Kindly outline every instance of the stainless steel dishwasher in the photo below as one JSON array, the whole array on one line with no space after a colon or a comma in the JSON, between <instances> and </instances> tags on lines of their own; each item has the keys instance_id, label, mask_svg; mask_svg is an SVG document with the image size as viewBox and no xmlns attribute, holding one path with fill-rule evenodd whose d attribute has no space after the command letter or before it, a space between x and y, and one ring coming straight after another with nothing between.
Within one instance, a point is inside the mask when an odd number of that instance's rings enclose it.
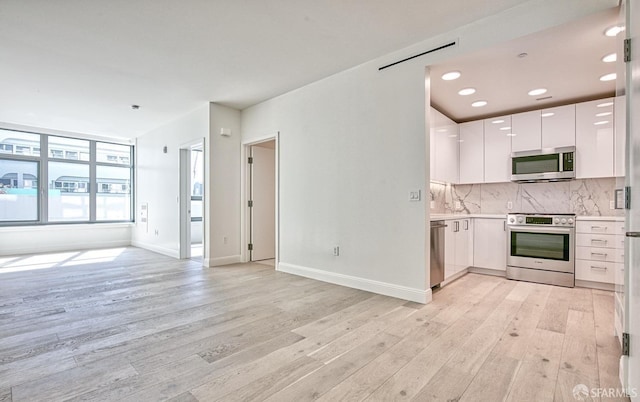
<instances>
[{"instance_id":1,"label":"stainless steel dishwasher","mask_svg":"<svg viewBox=\"0 0 640 402\"><path fill-rule=\"evenodd\" d=\"M430 221L430 232L431 236L430 243L430 288L440 284L444 279L445 255L445 229L447 226L443 220Z\"/></svg>"}]
</instances>

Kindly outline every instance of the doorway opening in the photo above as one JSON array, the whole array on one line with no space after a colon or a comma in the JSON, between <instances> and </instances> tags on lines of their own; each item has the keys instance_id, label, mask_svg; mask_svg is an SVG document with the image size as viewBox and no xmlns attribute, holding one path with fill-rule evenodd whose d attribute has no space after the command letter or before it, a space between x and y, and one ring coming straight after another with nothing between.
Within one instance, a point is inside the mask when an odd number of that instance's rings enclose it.
<instances>
[{"instance_id":1,"label":"doorway opening","mask_svg":"<svg viewBox=\"0 0 640 402\"><path fill-rule=\"evenodd\" d=\"M203 141L199 140L182 146L180 150L180 259L192 259L200 262L204 261L204 214L203 216L205 174Z\"/></svg>"},{"instance_id":2,"label":"doorway opening","mask_svg":"<svg viewBox=\"0 0 640 402\"><path fill-rule=\"evenodd\" d=\"M246 202L245 237L247 241L246 254L244 260L268 265L273 267L277 267L278 213L277 181L278 175L278 145L277 136L252 143L245 144L246 164L245 176L246 180L245 193Z\"/></svg>"}]
</instances>

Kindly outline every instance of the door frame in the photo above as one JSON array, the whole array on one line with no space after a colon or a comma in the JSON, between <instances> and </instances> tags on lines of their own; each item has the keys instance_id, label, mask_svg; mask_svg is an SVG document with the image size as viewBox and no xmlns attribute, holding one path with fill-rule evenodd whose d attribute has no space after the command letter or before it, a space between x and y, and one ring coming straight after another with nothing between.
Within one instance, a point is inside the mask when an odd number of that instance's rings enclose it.
<instances>
[{"instance_id":1,"label":"door frame","mask_svg":"<svg viewBox=\"0 0 640 402\"><path fill-rule=\"evenodd\" d=\"M202 148L204 162L204 166L206 166L207 155L205 138L202 138L184 143L179 146L179 224L180 230L179 259L189 259L191 256L191 215L190 211L191 195L191 182L190 178L191 158L191 151L195 148ZM207 201L205 189L202 200L203 208L203 222L202 220L203 228L203 266L206 259L206 230L204 230L207 222L205 205ZM208 176L207 172L205 168L203 174L203 179L206 189Z\"/></svg>"},{"instance_id":2,"label":"door frame","mask_svg":"<svg viewBox=\"0 0 640 402\"><path fill-rule=\"evenodd\" d=\"M279 191L280 155L279 142L279 132L267 135L253 140L242 142L241 159L241 178L242 182L241 191L241 201L242 205L241 212L241 262L249 262L250 255L248 247L251 231L250 209L248 205L250 190L250 180L251 176L248 166L248 159L251 147L258 144L270 141L275 140L275 203L276 207L275 216L275 267L278 271L279 257L279 218L280 214Z\"/></svg>"}]
</instances>

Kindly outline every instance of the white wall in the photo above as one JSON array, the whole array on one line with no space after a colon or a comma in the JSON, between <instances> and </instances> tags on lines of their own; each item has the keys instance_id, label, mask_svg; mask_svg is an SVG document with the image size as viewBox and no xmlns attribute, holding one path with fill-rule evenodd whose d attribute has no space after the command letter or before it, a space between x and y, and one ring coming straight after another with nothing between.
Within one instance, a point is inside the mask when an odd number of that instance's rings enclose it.
<instances>
[{"instance_id":1,"label":"white wall","mask_svg":"<svg viewBox=\"0 0 640 402\"><path fill-rule=\"evenodd\" d=\"M168 124L158 128L138 138L136 146L136 178L135 182L136 194L136 225L132 232L132 244L147 249L178 258L179 257L180 235L179 186L180 175L179 150L182 144L209 137L209 105L207 104ZM148 203L148 229L139 221L140 207L142 203ZM163 146L167 146L167 154L163 153Z\"/></svg>"},{"instance_id":2,"label":"white wall","mask_svg":"<svg viewBox=\"0 0 640 402\"><path fill-rule=\"evenodd\" d=\"M408 202L408 192L413 189L424 189L428 176L424 112L424 66L406 64L384 72L377 72L378 63L369 63L243 111L243 141L257 139L266 133L280 131L280 261L278 269L425 302L430 298L430 290L426 290L425 260L425 208L423 202ZM333 257L333 248L340 246L340 257Z\"/></svg>"},{"instance_id":3,"label":"white wall","mask_svg":"<svg viewBox=\"0 0 640 402\"><path fill-rule=\"evenodd\" d=\"M205 159L205 170L208 175L208 185L205 185L205 199L210 200L205 207L205 253L207 257L204 261L204 266L215 266L239 262L241 258L240 232L241 227L240 214L241 202L240 198L241 188L241 156L240 111L211 102L210 107L210 139L207 150L209 157ZM220 136L221 128L231 129L231 136ZM208 215L210 224L206 225Z\"/></svg>"},{"instance_id":4,"label":"white wall","mask_svg":"<svg viewBox=\"0 0 640 402\"><path fill-rule=\"evenodd\" d=\"M38 226L0 227L0 255L7 255L64 251L83 249L115 247L121 247L130 245L132 223L106 223L104 224L73 224Z\"/></svg>"},{"instance_id":5,"label":"white wall","mask_svg":"<svg viewBox=\"0 0 640 402\"><path fill-rule=\"evenodd\" d=\"M615 5L616 1L584 0L535 0L510 9L505 12L335 75L247 109L242 112L243 142L249 142L269 132L280 131L280 270L422 302L430 301L429 276L427 270L429 234L426 230L428 212L424 202L429 174L428 150L424 93L424 67L440 60L534 32ZM421 57L380 72L378 67L446 43L454 38L458 40L458 47ZM408 191L422 189L422 202L408 202ZM340 245L340 257L333 257L332 251L334 245Z\"/></svg>"}]
</instances>

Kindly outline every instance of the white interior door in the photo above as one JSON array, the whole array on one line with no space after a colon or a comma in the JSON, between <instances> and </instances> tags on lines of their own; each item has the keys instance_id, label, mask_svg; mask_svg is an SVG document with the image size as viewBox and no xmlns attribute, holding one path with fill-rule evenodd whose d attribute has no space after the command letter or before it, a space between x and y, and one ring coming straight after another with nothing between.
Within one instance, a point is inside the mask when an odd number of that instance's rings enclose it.
<instances>
[{"instance_id":1,"label":"white interior door","mask_svg":"<svg viewBox=\"0 0 640 402\"><path fill-rule=\"evenodd\" d=\"M627 65L626 75L627 83L627 146L626 185L630 188L631 208L626 211L625 226L627 231L625 269L627 273L625 326L631 342L628 360L627 385L631 393L632 401L640 401L640 233L640 34L640 0L627 0L626 33L627 37L631 39L631 60Z\"/></svg>"},{"instance_id":2,"label":"white interior door","mask_svg":"<svg viewBox=\"0 0 640 402\"><path fill-rule=\"evenodd\" d=\"M252 246L251 255L251 261L255 261L275 258L275 213L276 211L275 192L276 187L275 182L275 148L269 148L259 145L255 145L251 147L251 155L253 162L250 169L251 173L250 202L252 202L251 213L251 242Z\"/></svg>"}]
</instances>

